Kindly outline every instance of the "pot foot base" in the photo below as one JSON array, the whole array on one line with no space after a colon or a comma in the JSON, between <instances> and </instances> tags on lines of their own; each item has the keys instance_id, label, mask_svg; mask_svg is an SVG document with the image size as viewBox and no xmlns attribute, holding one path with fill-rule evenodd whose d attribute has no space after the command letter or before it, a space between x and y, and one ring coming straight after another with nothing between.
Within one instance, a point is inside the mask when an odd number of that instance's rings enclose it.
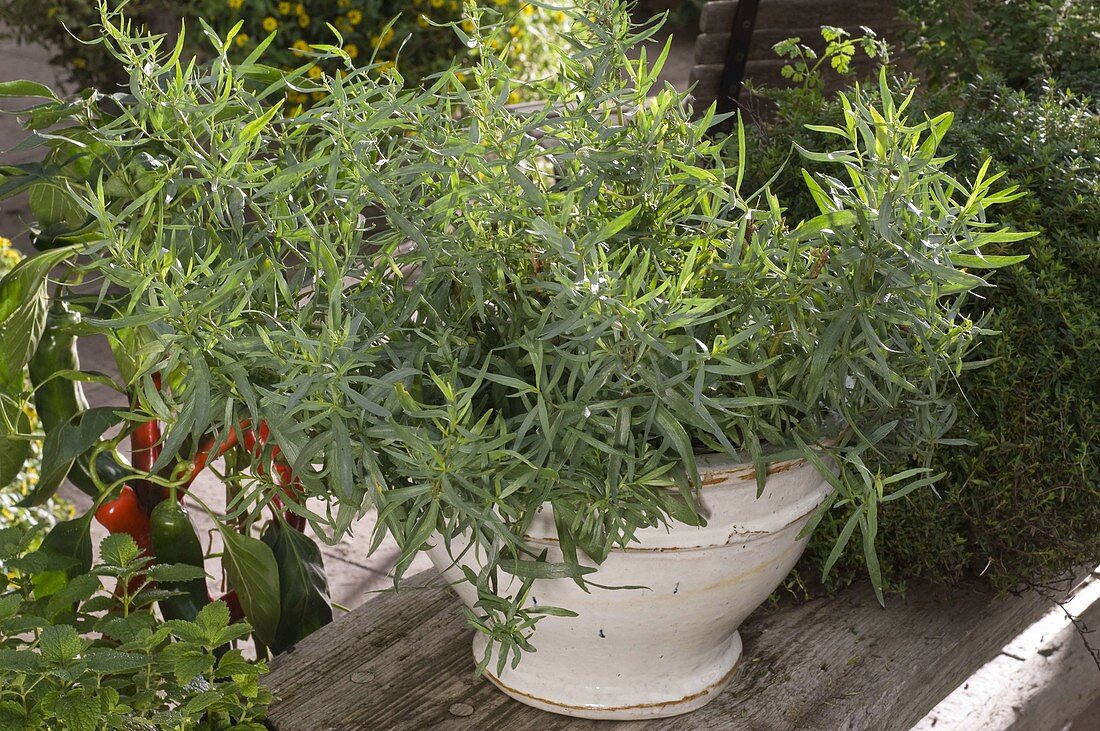
<instances>
[{"instance_id":1,"label":"pot foot base","mask_svg":"<svg viewBox=\"0 0 1100 731\"><path fill-rule=\"evenodd\" d=\"M567 700L550 697L554 688L533 678L525 678L531 683L524 683L523 660L519 661L519 673L509 673L507 680L500 680L488 667L484 674L497 688L517 701L542 710L573 717L602 720L632 720L658 718L680 715L698 709L713 700L728 684L739 668L742 656L742 643L739 634L735 632L726 648L714 663L697 673L698 683L674 692L668 687L647 686L643 681L620 692L605 688L594 694L592 699L579 702L577 697L571 697ZM480 634L475 636L474 651L476 660L483 657L485 644Z\"/></svg>"}]
</instances>

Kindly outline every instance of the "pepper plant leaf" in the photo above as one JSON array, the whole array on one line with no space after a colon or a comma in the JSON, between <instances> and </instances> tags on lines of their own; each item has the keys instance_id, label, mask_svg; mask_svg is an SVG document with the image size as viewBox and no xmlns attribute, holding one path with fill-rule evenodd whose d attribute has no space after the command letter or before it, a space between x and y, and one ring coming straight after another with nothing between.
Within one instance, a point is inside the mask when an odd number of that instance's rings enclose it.
<instances>
[{"instance_id":1,"label":"pepper plant leaf","mask_svg":"<svg viewBox=\"0 0 1100 731\"><path fill-rule=\"evenodd\" d=\"M279 566L270 546L258 539L240 533L217 521L225 546L225 570L229 583L236 591L245 615L258 637L265 645L272 646L278 637L281 587Z\"/></svg>"},{"instance_id":2,"label":"pepper plant leaf","mask_svg":"<svg viewBox=\"0 0 1100 731\"><path fill-rule=\"evenodd\" d=\"M280 594L280 615L277 633L271 645L272 651L277 654L286 650L296 642L332 621L332 611L321 551L313 539L294 528L273 522L267 528L262 537L263 542L270 547L278 565Z\"/></svg>"}]
</instances>

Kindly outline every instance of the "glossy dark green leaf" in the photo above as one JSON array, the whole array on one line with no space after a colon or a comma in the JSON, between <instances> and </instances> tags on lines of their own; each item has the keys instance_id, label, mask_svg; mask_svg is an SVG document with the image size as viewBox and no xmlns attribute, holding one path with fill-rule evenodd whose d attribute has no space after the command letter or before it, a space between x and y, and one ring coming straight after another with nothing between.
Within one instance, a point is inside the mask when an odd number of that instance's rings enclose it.
<instances>
[{"instance_id":1,"label":"glossy dark green leaf","mask_svg":"<svg viewBox=\"0 0 1100 731\"><path fill-rule=\"evenodd\" d=\"M286 650L298 641L332 621L332 612L321 550L314 540L296 529L272 522L265 530L262 539L271 549L279 568L280 604L280 619L275 639L270 645L273 652L277 654Z\"/></svg>"},{"instance_id":2,"label":"glossy dark green leaf","mask_svg":"<svg viewBox=\"0 0 1100 731\"><path fill-rule=\"evenodd\" d=\"M51 497L67 476L76 458L86 453L103 438L106 431L123 420L120 412L112 407L96 407L76 414L67 422L47 433L43 446L43 458L39 480L34 487L22 501L21 505L40 505Z\"/></svg>"},{"instance_id":3,"label":"glossy dark green leaf","mask_svg":"<svg viewBox=\"0 0 1100 731\"><path fill-rule=\"evenodd\" d=\"M219 523L225 547L225 564L226 574L231 587L235 589L245 615L258 637L265 645L270 646L277 640L279 624L281 587L279 567L271 548L261 540L241 534Z\"/></svg>"},{"instance_id":4,"label":"glossy dark green leaf","mask_svg":"<svg viewBox=\"0 0 1100 731\"><path fill-rule=\"evenodd\" d=\"M29 439L31 424L26 412L21 406L19 390L0 382L0 488L7 486L19 475L31 453L31 443Z\"/></svg>"},{"instance_id":5,"label":"glossy dark green leaf","mask_svg":"<svg viewBox=\"0 0 1100 731\"><path fill-rule=\"evenodd\" d=\"M61 590L70 578L89 572L92 565L92 543L90 533L90 524L93 513L90 511L83 516L56 524L44 537L37 552L48 559L48 568L34 577L35 593L38 598L49 596Z\"/></svg>"}]
</instances>

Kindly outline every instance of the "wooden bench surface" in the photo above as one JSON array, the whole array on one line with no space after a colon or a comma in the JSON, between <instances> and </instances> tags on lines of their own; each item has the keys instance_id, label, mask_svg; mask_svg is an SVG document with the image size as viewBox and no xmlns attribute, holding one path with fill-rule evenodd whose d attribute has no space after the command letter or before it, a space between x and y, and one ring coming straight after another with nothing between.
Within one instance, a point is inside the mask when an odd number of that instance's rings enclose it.
<instances>
[{"instance_id":1,"label":"wooden bench surface","mask_svg":"<svg viewBox=\"0 0 1100 731\"><path fill-rule=\"evenodd\" d=\"M914 586L904 598L888 597L886 609L879 606L867 586L854 587L832 598L758 610L741 629L746 653L741 669L725 692L705 708L685 716L642 722L597 722L556 716L517 703L473 675L470 640L459 601L433 570L407 580L399 593L383 592L274 660L265 682L278 697L268 720L276 731L504 730L612 729L643 730L871 729L885 731L907 729L1051 606L1050 600L1034 594L999 599L972 588L943 589Z\"/></svg>"}]
</instances>

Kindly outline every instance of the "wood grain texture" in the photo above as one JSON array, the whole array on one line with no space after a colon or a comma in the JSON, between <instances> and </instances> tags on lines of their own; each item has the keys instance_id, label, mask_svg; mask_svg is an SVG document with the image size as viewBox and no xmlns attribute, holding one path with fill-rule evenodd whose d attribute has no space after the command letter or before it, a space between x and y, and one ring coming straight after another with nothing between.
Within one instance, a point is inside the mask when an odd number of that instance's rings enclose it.
<instances>
[{"instance_id":1,"label":"wood grain texture","mask_svg":"<svg viewBox=\"0 0 1100 731\"><path fill-rule=\"evenodd\" d=\"M745 78L757 85L778 86L788 86L789 82L783 79L780 70L786 62L779 59L760 60L750 59L746 67ZM693 70L705 75L692 78L698 83L695 89L695 100L706 99L714 99L719 91L721 79L721 66L717 67L719 72L713 76L708 73L716 67L709 66L695 66Z\"/></svg>"},{"instance_id":2,"label":"wood grain texture","mask_svg":"<svg viewBox=\"0 0 1100 731\"><path fill-rule=\"evenodd\" d=\"M1080 729L1100 729L1100 667L1086 638L1100 626L1100 573L1096 573L1080 585L1062 607L1056 607L1002 649L1001 653L942 701L914 727L913 731L967 731L974 728L989 731L1024 731L1030 729L1068 729L1076 719L1081 719ZM1075 617L1077 627L1066 615Z\"/></svg>"},{"instance_id":3,"label":"wood grain texture","mask_svg":"<svg viewBox=\"0 0 1100 731\"><path fill-rule=\"evenodd\" d=\"M595 722L562 717L528 708L504 696L486 681L473 679L469 636L458 601L431 570L410 579L399 594L384 593L315 634L275 661L265 682L280 699L271 709L270 724L278 731L411 731L420 729L537 731L578 730L656 731L759 729L870 729L888 731L909 729L947 694L1051 606L1049 601L1033 594L1000 600L973 589L937 590L914 586L906 598L891 598L883 610L865 587L853 588L836 597L800 605L758 611L742 628L747 655L741 672L718 700L688 716L644 722Z\"/></svg>"},{"instance_id":4,"label":"wood grain texture","mask_svg":"<svg viewBox=\"0 0 1100 731\"><path fill-rule=\"evenodd\" d=\"M895 10L892 0L760 0L755 28L774 28L834 25L849 27L865 25L875 28L877 23L894 18ZM700 30L709 33L729 33L738 2L734 0L724 0L706 3L700 18Z\"/></svg>"},{"instance_id":5,"label":"wood grain texture","mask_svg":"<svg viewBox=\"0 0 1100 731\"><path fill-rule=\"evenodd\" d=\"M738 4L738 0L714 0L705 4L701 11L700 18L700 32L705 33L729 33L731 24Z\"/></svg>"}]
</instances>

